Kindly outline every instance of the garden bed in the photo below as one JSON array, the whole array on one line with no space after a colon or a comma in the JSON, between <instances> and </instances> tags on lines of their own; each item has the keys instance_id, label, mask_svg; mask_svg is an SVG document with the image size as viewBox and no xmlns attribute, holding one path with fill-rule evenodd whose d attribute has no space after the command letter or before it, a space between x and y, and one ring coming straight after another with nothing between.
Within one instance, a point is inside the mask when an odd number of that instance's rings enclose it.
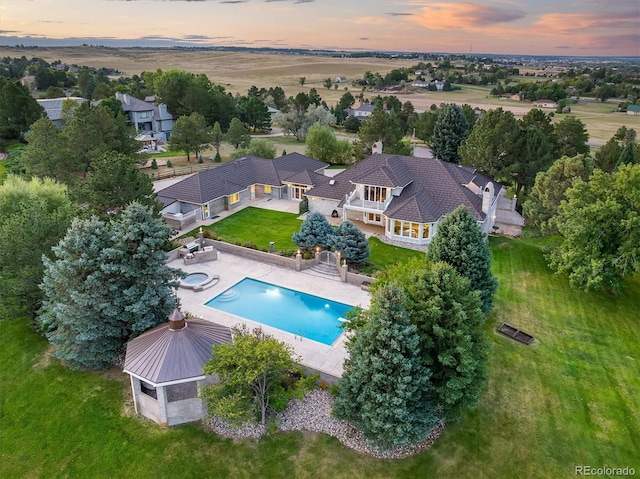
<instances>
[{"instance_id":1,"label":"garden bed","mask_svg":"<svg viewBox=\"0 0 640 479\"><path fill-rule=\"evenodd\" d=\"M533 336L520 330L513 326L506 323L502 323L502 325L498 328L498 332L499 332L515 340L524 344L528 345L535 340Z\"/></svg>"}]
</instances>

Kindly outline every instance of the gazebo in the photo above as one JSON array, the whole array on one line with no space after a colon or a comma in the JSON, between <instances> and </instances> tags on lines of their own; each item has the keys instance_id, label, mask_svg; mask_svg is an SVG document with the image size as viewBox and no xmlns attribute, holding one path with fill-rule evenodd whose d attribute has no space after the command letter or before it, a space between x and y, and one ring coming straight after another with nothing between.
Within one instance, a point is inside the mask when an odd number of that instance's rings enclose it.
<instances>
[{"instance_id":1,"label":"gazebo","mask_svg":"<svg viewBox=\"0 0 640 479\"><path fill-rule=\"evenodd\" d=\"M136 412L166 427L204 419L207 412L200 397L200 390L206 378L202 369L211 356L212 346L224 343L231 343L232 337L231 330L221 325L203 320L187 319L177 307L169 317L167 322L148 331L130 341L127 345L124 372L130 375L135 408Z\"/></svg>"}]
</instances>

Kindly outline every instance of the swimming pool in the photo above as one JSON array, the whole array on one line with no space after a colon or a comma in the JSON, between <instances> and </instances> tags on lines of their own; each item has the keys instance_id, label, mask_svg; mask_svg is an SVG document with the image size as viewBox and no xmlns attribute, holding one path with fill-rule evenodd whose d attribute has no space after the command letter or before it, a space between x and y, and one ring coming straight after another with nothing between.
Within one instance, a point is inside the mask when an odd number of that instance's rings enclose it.
<instances>
[{"instance_id":1,"label":"swimming pool","mask_svg":"<svg viewBox=\"0 0 640 479\"><path fill-rule=\"evenodd\" d=\"M207 302L206 306L220 310L306 338L330 345L338 338L342 331L339 327L346 312L354 308L349 305L249 278L246 278Z\"/></svg>"}]
</instances>

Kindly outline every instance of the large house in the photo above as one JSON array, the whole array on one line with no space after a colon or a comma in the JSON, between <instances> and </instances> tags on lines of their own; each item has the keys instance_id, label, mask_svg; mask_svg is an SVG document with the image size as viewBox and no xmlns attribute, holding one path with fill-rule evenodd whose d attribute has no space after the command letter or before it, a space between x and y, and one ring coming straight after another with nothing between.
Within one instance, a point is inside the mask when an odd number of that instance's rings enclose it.
<instances>
[{"instance_id":1,"label":"large house","mask_svg":"<svg viewBox=\"0 0 640 479\"><path fill-rule=\"evenodd\" d=\"M321 182L306 192L309 202L309 210L327 215L338 216L345 220L357 221L380 227L380 232L390 239L421 246L429 244L437 231L437 225L444 215L451 212L460 205L466 206L476 218L484 234L489 233L494 224L498 198L502 186L479 174L472 168L438 160L386 154L382 154L381 144L377 143L372 155L337 175L327 182Z\"/></svg>"},{"instance_id":2,"label":"large house","mask_svg":"<svg viewBox=\"0 0 640 479\"><path fill-rule=\"evenodd\" d=\"M63 127L64 123L63 116L64 110L63 106L65 102L74 102L78 105L88 101L87 99L79 97L60 97L62 98L48 99L38 99L37 102L43 107L48 118L60 129Z\"/></svg>"},{"instance_id":3,"label":"large house","mask_svg":"<svg viewBox=\"0 0 640 479\"><path fill-rule=\"evenodd\" d=\"M168 141L170 135L174 124L173 116L168 111L166 105L162 103L156 106L155 102L144 101L125 93L116 92L116 98L121 102L123 111L126 115L128 124L133 125L139 134L165 141Z\"/></svg>"},{"instance_id":4,"label":"large house","mask_svg":"<svg viewBox=\"0 0 640 479\"><path fill-rule=\"evenodd\" d=\"M296 153L291 153L272 160L265 159L251 155L236 159L216 167L191 176L158 192L158 198L164 205L163 218L177 229L198 219L209 219L222 211L235 209L248 201L263 197L301 201L307 190L329 182L330 178L324 175L324 169L329 165L315 159Z\"/></svg>"}]
</instances>

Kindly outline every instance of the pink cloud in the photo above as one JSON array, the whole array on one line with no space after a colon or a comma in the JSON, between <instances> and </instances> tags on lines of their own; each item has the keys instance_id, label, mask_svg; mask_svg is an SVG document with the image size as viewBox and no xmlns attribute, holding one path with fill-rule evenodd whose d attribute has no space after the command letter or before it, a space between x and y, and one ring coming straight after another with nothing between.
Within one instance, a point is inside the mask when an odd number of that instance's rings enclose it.
<instances>
[{"instance_id":1,"label":"pink cloud","mask_svg":"<svg viewBox=\"0 0 640 479\"><path fill-rule=\"evenodd\" d=\"M485 5L469 2L460 2L456 3L432 3L422 7L409 19L422 26L434 30L443 30L460 29L474 31L490 29L498 25L520 20L526 16L525 12L513 7L508 8Z\"/></svg>"}]
</instances>

